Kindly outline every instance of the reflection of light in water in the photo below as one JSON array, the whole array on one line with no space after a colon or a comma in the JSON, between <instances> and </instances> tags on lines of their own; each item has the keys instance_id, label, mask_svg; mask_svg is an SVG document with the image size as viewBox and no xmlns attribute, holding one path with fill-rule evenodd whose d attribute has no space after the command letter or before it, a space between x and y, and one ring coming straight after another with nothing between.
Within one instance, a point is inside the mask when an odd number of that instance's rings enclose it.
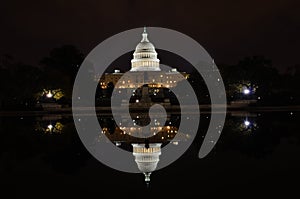
<instances>
[{"instance_id":1,"label":"reflection of light in water","mask_svg":"<svg viewBox=\"0 0 300 199\"><path fill-rule=\"evenodd\" d=\"M35 129L35 131L44 132L42 133L49 134L59 134L63 133L63 131L64 125L60 122L59 121L54 123L52 122L45 125L44 123L37 122Z\"/></svg>"},{"instance_id":2,"label":"reflection of light in water","mask_svg":"<svg viewBox=\"0 0 300 199\"><path fill-rule=\"evenodd\" d=\"M127 126L118 126L114 128L109 129L108 127L102 127L102 131L99 133L104 134L106 134L103 136L107 138L114 143L119 141L127 143L123 146L127 146L125 145L142 141L137 138L134 138L140 135L144 135L143 129L139 126L134 124L130 126L130 124L126 125L127 123L123 122L122 123L122 124ZM148 133L147 137L149 137L149 141L153 143L167 143L172 141L175 137L176 135L176 141L180 142L185 140L190 139L190 135L187 133L182 133L178 132L178 128L176 126L172 126L168 125L169 126L153 126L148 129ZM99 138L102 137L101 135ZM132 135L133 137L130 136Z\"/></svg>"},{"instance_id":3,"label":"reflection of light in water","mask_svg":"<svg viewBox=\"0 0 300 199\"><path fill-rule=\"evenodd\" d=\"M247 128L251 123L247 120L245 120L244 123L244 124Z\"/></svg>"},{"instance_id":4,"label":"reflection of light in water","mask_svg":"<svg viewBox=\"0 0 300 199\"><path fill-rule=\"evenodd\" d=\"M137 164L139 170L144 174L145 178L145 182L148 184L150 181L150 176L155 170L159 161L159 157L161 154L161 146L164 146L168 144L173 145L173 147L177 147L181 144L178 142L184 142L191 138L191 137L187 132L183 133L178 132L177 122L180 117L170 117L165 121L161 122L160 117L156 118L151 118L151 124L154 126L150 126L144 133L144 129L138 125L147 117L140 113L136 113L131 115L132 119L130 118L122 118L122 120L116 123L111 123L111 119L110 117L106 119L100 118L100 123L102 127L102 132L97 136L97 140L103 140L114 143L115 146L123 150L130 151L132 150L131 146L133 146L133 155ZM145 133L145 132L149 134L146 141L143 137L143 139L137 138L137 134L138 135ZM155 148L156 143L158 143L159 147L156 152L155 150L151 152L151 148ZM143 148L143 150L138 150L138 148ZM164 123L165 125L161 125Z\"/></svg>"},{"instance_id":5,"label":"reflection of light in water","mask_svg":"<svg viewBox=\"0 0 300 199\"><path fill-rule=\"evenodd\" d=\"M50 124L46 127L51 131L53 129L53 125L51 124Z\"/></svg>"},{"instance_id":6,"label":"reflection of light in water","mask_svg":"<svg viewBox=\"0 0 300 199\"><path fill-rule=\"evenodd\" d=\"M152 172L156 170L157 165L159 161L159 157L161 154L161 143L152 143L147 146L146 144L132 144L133 148L133 154L135 157L135 162L136 162L139 169L145 176L145 182L148 183L150 182L150 176Z\"/></svg>"},{"instance_id":7,"label":"reflection of light in water","mask_svg":"<svg viewBox=\"0 0 300 199\"><path fill-rule=\"evenodd\" d=\"M236 126L236 130L241 132L246 135L254 132L258 129L258 126L256 122L253 118L250 120L248 118L244 119L241 123L238 124L240 125Z\"/></svg>"}]
</instances>

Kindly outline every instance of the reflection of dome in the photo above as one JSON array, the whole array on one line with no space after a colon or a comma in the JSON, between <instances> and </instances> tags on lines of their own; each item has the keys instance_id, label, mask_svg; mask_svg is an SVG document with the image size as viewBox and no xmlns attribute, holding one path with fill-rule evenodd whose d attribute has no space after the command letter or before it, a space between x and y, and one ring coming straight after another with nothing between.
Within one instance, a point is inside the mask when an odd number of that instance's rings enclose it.
<instances>
[{"instance_id":1,"label":"reflection of dome","mask_svg":"<svg viewBox=\"0 0 300 199\"><path fill-rule=\"evenodd\" d=\"M157 59L157 53L156 53L154 45L148 40L148 35L146 31L146 28L144 28L144 31L142 35L142 39L140 43L136 46L135 52L133 54L134 57L131 61L131 65L132 65L131 71L160 71L159 63L159 59Z\"/></svg>"},{"instance_id":2,"label":"reflection of dome","mask_svg":"<svg viewBox=\"0 0 300 199\"><path fill-rule=\"evenodd\" d=\"M145 176L145 181L148 182L150 181L150 176L151 172L155 171L156 168L159 161L159 157L161 154L161 143L152 143L154 144L149 144L149 147L147 148L146 149L145 144L132 144L133 148L133 155L135 156L135 160L137 164L139 169Z\"/></svg>"}]
</instances>

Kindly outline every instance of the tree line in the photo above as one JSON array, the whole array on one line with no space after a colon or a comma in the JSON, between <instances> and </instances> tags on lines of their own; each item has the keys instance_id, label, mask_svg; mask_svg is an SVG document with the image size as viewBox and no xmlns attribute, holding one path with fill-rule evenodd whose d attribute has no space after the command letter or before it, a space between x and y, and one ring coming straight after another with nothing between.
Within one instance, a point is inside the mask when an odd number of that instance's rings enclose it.
<instances>
[{"instance_id":1,"label":"tree line","mask_svg":"<svg viewBox=\"0 0 300 199\"><path fill-rule=\"evenodd\" d=\"M0 60L0 109L5 110L33 109L38 100L42 99L43 92L53 90L59 90L63 92L60 98L54 99L58 103L71 105L72 87L79 68L84 59L84 55L79 49L72 45L65 45L51 50L48 56L42 58L37 66L35 66L17 61L10 55L1 55ZM300 100L299 88L300 72L299 64L291 67L283 74L279 73L273 66L271 61L262 56L254 56L252 57L247 57L233 65L218 65L221 74L226 88L228 102L246 97L240 91L242 87L248 87L254 90L252 97L258 99L257 105L292 105L299 104ZM207 89L200 75L196 72L191 72L189 81L195 90L199 90L199 103L210 103ZM114 89L109 89L111 93Z\"/></svg>"}]
</instances>

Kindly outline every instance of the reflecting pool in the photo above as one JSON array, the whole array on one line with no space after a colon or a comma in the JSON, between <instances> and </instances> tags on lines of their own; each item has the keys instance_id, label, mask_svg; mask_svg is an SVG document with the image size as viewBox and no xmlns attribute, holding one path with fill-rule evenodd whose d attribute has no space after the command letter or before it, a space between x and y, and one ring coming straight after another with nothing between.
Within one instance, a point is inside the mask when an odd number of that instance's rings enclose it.
<instances>
[{"instance_id":1,"label":"reflecting pool","mask_svg":"<svg viewBox=\"0 0 300 199\"><path fill-rule=\"evenodd\" d=\"M47 197L64 196L88 196L106 194L116 197L139 196L159 197L162 192L166 192L170 197L209 196L217 195L242 197L271 196L283 195L287 197L297 193L300 163L300 134L298 129L300 116L299 112L284 111L276 112L270 111L266 112L229 112L226 121L222 135L212 152L203 159L198 159L198 153L210 120L210 114L202 114L197 135L192 145L182 157L166 168L151 173L151 183L149 187L145 186L143 175L119 172L105 166L92 157L84 147L75 130L73 119L71 114L25 115L0 116L0 175L2 192L18 197L33 196ZM130 134L139 133L139 125L128 127L124 117L124 123L117 124L112 117L108 115L97 118L102 128L97 139L104 139L125 150L133 152L133 144L161 143L162 149L166 144L179 145L189 139L190 132L178 132L179 115L170 115L164 124L160 124L158 119L153 122L157 125L151 129L152 137L147 140L139 138L134 138ZM134 115L136 124L142 124L142 116ZM173 139L178 133L179 139Z\"/></svg>"}]
</instances>

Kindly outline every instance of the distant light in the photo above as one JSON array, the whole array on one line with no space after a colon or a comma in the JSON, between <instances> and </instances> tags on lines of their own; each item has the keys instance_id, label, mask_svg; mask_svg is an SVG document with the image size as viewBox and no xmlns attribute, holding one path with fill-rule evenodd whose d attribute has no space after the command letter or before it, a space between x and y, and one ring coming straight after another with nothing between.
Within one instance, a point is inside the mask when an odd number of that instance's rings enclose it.
<instances>
[{"instance_id":1,"label":"distant light","mask_svg":"<svg viewBox=\"0 0 300 199\"><path fill-rule=\"evenodd\" d=\"M245 119L244 124L247 128L250 124L251 123L247 120L246 121Z\"/></svg>"},{"instance_id":2,"label":"distant light","mask_svg":"<svg viewBox=\"0 0 300 199\"><path fill-rule=\"evenodd\" d=\"M293 115L293 112L290 112L290 115Z\"/></svg>"},{"instance_id":3,"label":"distant light","mask_svg":"<svg viewBox=\"0 0 300 199\"><path fill-rule=\"evenodd\" d=\"M54 125L50 124L47 126L49 130L52 130L53 128L53 126Z\"/></svg>"},{"instance_id":4,"label":"distant light","mask_svg":"<svg viewBox=\"0 0 300 199\"><path fill-rule=\"evenodd\" d=\"M138 101L140 100L136 99L136 103L140 102Z\"/></svg>"},{"instance_id":5,"label":"distant light","mask_svg":"<svg viewBox=\"0 0 300 199\"><path fill-rule=\"evenodd\" d=\"M259 100L262 98L260 97L256 98Z\"/></svg>"},{"instance_id":6,"label":"distant light","mask_svg":"<svg viewBox=\"0 0 300 199\"><path fill-rule=\"evenodd\" d=\"M250 94L250 90L246 88L246 89L243 90L243 93L246 95Z\"/></svg>"},{"instance_id":7,"label":"distant light","mask_svg":"<svg viewBox=\"0 0 300 199\"><path fill-rule=\"evenodd\" d=\"M52 98L53 96L53 95L50 90L46 95L47 98Z\"/></svg>"}]
</instances>

